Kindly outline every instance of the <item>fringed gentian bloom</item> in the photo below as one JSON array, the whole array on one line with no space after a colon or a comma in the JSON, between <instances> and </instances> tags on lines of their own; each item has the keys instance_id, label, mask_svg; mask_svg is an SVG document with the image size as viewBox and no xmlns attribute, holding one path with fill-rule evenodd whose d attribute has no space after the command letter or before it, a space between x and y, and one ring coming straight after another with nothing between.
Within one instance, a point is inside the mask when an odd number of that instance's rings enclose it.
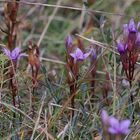
<instances>
[{"instance_id":1,"label":"fringed gentian bloom","mask_svg":"<svg viewBox=\"0 0 140 140\"><path fill-rule=\"evenodd\" d=\"M114 117L110 117L109 119L109 123L110 127L108 129L109 133L119 135L123 134L121 135L126 135L130 132L129 127L131 123L131 121L129 120L120 120L122 121L119 120Z\"/></svg>"},{"instance_id":2,"label":"fringed gentian bloom","mask_svg":"<svg viewBox=\"0 0 140 140\"><path fill-rule=\"evenodd\" d=\"M3 51L6 56L10 59L14 61L15 61L21 58L21 56L24 56L26 54L21 53L21 51L20 47L17 47L11 51L6 48L3 48Z\"/></svg>"},{"instance_id":3,"label":"fringed gentian bloom","mask_svg":"<svg viewBox=\"0 0 140 140\"><path fill-rule=\"evenodd\" d=\"M127 44L125 46L120 40L118 43L118 52L121 54L125 53L128 47Z\"/></svg>"},{"instance_id":4,"label":"fringed gentian bloom","mask_svg":"<svg viewBox=\"0 0 140 140\"><path fill-rule=\"evenodd\" d=\"M77 48L74 53L70 53L70 56L74 58L75 61L82 61L86 59L91 53L91 51L87 52L88 53L83 53L80 48Z\"/></svg>"},{"instance_id":5,"label":"fringed gentian bloom","mask_svg":"<svg viewBox=\"0 0 140 140\"><path fill-rule=\"evenodd\" d=\"M127 119L125 120L120 120L112 116L109 116L107 112L104 110L103 109L101 113L101 117L103 124L104 125L108 127L108 129L107 127L109 133L116 135L127 135L130 131L129 126L130 128L131 121Z\"/></svg>"}]
</instances>

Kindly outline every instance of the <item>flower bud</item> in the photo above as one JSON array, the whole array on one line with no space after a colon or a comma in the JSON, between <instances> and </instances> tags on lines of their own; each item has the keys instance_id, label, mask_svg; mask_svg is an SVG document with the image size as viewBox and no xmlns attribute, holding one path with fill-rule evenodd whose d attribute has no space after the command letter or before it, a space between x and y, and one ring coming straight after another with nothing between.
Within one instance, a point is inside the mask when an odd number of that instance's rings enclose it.
<instances>
[{"instance_id":1,"label":"flower bud","mask_svg":"<svg viewBox=\"0 0 140 140\"><path fill-rule=\"evenodd\" d=\"M118 46L118 52L121 54L126 52L124 51L126 51L128 46L126 44L125 47L121 41L120 42L119 40L118 44L117 48Z\"/></svg>"},{"instance_id":2,"label":"flower bud","mask_svg":"<svg viewBox=\"0 0 140 140\"><path fill-rule=\"evenodd\" d=\"M69 35L66 37L66 46L67 48L72 47L73 43L72 37Z\"/></svg>"}]
</instances>

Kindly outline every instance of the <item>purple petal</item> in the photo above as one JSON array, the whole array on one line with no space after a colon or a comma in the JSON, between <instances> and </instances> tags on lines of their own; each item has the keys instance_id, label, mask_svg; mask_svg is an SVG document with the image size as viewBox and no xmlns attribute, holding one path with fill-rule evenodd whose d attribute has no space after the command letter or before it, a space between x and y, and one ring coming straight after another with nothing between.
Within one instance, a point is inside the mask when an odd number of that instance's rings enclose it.
<instances>
[{"instance_id":1,"label":"purple petal","mask_svg":"<svg viewBox=\"0 0 140 140\"><path fill-rule=\"evenodd\" d=\"M75 54L77 58L77 60L84 60L84 55L82 51L78 48L77 48L75 52Z\"/></svg>"},{"instance_id":2,"label":"purple petal","mask_svg":"<svg viewBox=\"0 0 140 140\"><path fill-rule=\"evenodd\" d=\"M85 61L85 59L91 54L91 52L87 52L89 53L85 53L83 56Z\"/></svg>"},{"instance_id":3,"label":"purple petal","mask_svg":"<svg viewBox=\"0 0 140 140\"><path fill-rule=\"evenodd\" d=\"M108 132L110 132L112 134L118 134L118 131L115 129L111 127L108 128Z\"/></svg>"},{"instance_id":4,"label":"purple petal","mask_svg":"<svg viewBox=\"0 0 140 140\"><path fill-rule=\"evenodd\" d=\"M131 121L129 120L122 120L120 123L120 130L122 134L127 134L129 131L129 129L128 129L131 123Z\"/></svg>"},{"instance_id":5,"label":"purple petal","mask_svg":"<svg viewBox=\"0 0 140 140\"><path fill-rule=\"evenodd\" d=\"M109 119L109 123L111 127L118 129L119 127L119 120L114 117L110 117Z\"/></svg>"},{"instance_id":6,"label":"purple petal","mask_svg":"<svg viewBox=\"0 0 140 140\"><path fill-rule=\"evenodd\" d=\"M133 32L136 33L137 31L135 24L134 19L131 19L129 23L129 32Z\"/></svg>"},{"instance_id":7,"label":"purple petal","mask_svg":"<svg viewBox=\"0 0 140 140\"><path fill-rule=\"evenodd\" d=\"M129 129L123 129L123 131L122 129L120 133L123 134L127 135L130 131Z\"/></svg>"},{"instance_id":8,"label":"purple petal","mask_svg":"<svg viewBox=\"0 0 140 140\"><path fill-rule=\"evenodd\" d=\"M80 48L77 48L75 52L77 55L83 55L83 53Z\"/></svg>"},{"instance_id":9,"label":"purple petal","mask_svg":"<svg viewBox=\"0 0 140 140\"><path fill-rule=\"evenodd\" d=\"M128 25L129 24L124 24L123 27L123 35L126 37L128 37L129 32Z\"/></svg>"},{"instance_id":10,"label":"purple petal","mask_svg":"<svg viewBox=\"0 0 140 140\"><path fill-rule=\"evenodd\" d=\"M16 47L13 51L12 49L11 55L11 59L18 59L18 58L20 54L21 50L19 47Z\"/></svg>"},{"instance_id":11,"label":"purple petal","mask_svg":"<svg viewBox=\"0 0 140 140\"><path fill-rule=\"evenodd\" d=\"M74 58L76 61L77 59L77 58L75 54L76 53L70 53L70 56Z\"/></svg>"},{"instance_id":12,"label":"purple petal","mask_svg":"<svg viewBox=\"0 0 140 140\"><path fill-rule=\"evenodd\" d=\"M120 130L120 132L118 133L126 135L131 131L127 128L125 129Z\"/></svg>"},{"instance_id":13,"label":"purple petal","mask_svg":"<svg viewBox=\"0 0 140 140\"><path fill-rule=\"evenodd\" d=\"M128 47L128 44L126 44L124 48L125 50L126 51Z\"/></svg>"},{"instance_id":14,"label":"purple petal","mask_svg":"<svg viewBox=\"0 0 140 140\"><path fill-rule=\"evenodd\" d=\"M130 126L131 122L130 120L123 120L120 122L120 126L124 128L128 128Z\"/></svg>"},{"instance_id":15,"label":"purple petal","mask_svg":"<svg viewBox=\"0 0 140 140\"><path fill-rule=\"evenodd\" d=\"M108 122L109 117L107 111L103 110L101 112L101 117L104 124L107 124Z\"/></svg>"},{"instance_id":16,"label":"purple petal","mask_svg":"<svg viewBox=\"0 0 140 140\"><path fill-rule=\"evenodd\" d=\"M71 47L73 45L73 41L71 36L69 34L66 38L66 45L67 47Z\"/></svg>"},{"instance_id":17,"label":"purple petal","mask_svg":"<svg viewBox=\"0 0 140 140\"><path fill-rule=\"evenodd\" d=\"M119 135L120 131L120 125L119 120L114 117L110 117L109 120L109 124L111 129L113 130L113 128L115 132L116 131L115 133L118 133ZM113 132L112 131L112 133L113 133Z\"/></svg>"},{"instance_id":18,"label":"purple petal","mask_svg":"<svg viewBox=\"0 0 140 140\"><path fill-rule=\"evenodd\" d=\"M125 47L120 40L118 43L118 51L120 54L126 52L124 51L128 48L125 48Z\"/></svg>"},{"instance_id":19,"label":"purple petal","mask_svg":"<svg viewBox=\"0 0 140 140\"><path fill-rule=\"evenodd\" d=\"M91 53L91 51L90 51L87 53L83 54L83 53L80 48L77 48L74 53L70 53L70 57L71 56L76 60L82 61L86 59Z\"/></svg>"},{"instance_id":20,"label":"purple petal","mask_svg":"<svg viewBox=\"0 0 140 140\"><path fill-rule=\"evenodd\" d=\"M2 50L7 57L9 57L9 59L11 59L10 55L10 51L6 48L3 48Z\"/></svg>"},{"instance_id":21,"label":"purple petal","mask_svg":"<svg viewBox=\"0 0 140 140\"><path fill-rule=\"evenodd\" d=\"M19 47L17 47L13 49L12 52L13 53L14 52L18 54L21 52L21 48Z\"/></svg>"}]
</instances>

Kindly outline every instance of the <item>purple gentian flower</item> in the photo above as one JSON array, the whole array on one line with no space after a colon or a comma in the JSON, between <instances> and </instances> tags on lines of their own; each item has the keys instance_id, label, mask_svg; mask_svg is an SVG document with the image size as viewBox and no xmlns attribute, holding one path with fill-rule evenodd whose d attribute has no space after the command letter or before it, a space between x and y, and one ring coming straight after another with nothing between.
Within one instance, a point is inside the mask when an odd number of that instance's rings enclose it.
<instances>
[{"instance_id":1,"label":"purple gentian flower","mask_svg":"<svg viewBox=\"0 0 140 140\"><path fill-rule=\"evenodd\" d=\"M124 45L120 40L117 45L119 46L117 46L118 50L118 51L120 54L125 53L126 49L127 51L128 46L127 43L124 47Z\"/></svg>"},{"instance_id":2,"label":"purple gentian flower","mask_svg":"<svg viewBox=\"0 0 140 140\"><path fill-rule=\"evenodd\" d=\"M73 41L71 36L69 34L66 38L66 47L68 47L68 48L72 46L73 45Z\"/></svg>"},{"instance_id":3,"label":"purple gentian flower","mask_svg":"<svg viewBox=\"0 0 140 140\"><path fill-rule=\"evenodd\" d=\"M17 47L11 51L6 48L3 48L3 51L4 53L9 59L14 60L20 59L21 56L24 56L23 52L22 54L21 51L20 47Z\"/></svg>"},{"instance_id":4,"label":"purple gentian flower","mask_svg":"<svg viewBox=\"0 0 140 140\"><path fill-rule=\"evenodd\" d=\"M112 134L119 134L117 135L124 134L125 135L129 133L130 132L129 127L131 123L131 121L129 120L122 120L120 121L114 117L110 117L109 119L109 123L110 127L109 126L108 131Z\"/></svg>"},{"instance_id":5,"label":"purple gentian flower","mask_svg":"<svg viewBox=\"0 0 140 140\"><path fill-rule=\"evenodd\" d=\"M82 49L77 48L74 53L70 53L70 56L74 58L75 61L82 61L86 59L91 53L91 51L87 52L89 53L84 53L80 50Z\"/></svg>"}]
</instances>

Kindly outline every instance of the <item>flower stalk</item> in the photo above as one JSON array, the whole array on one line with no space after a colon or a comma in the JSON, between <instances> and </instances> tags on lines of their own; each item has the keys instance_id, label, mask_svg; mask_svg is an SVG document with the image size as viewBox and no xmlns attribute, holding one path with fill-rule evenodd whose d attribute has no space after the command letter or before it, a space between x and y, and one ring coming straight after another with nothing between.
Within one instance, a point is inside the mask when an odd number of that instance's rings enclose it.
<instances>
[{"instance_id":1,"label":"flower stalk","mask_svg":"<svg viewBox=\"0 0 140 140\"><path fill-rule=\"evenodd\" d=\"M15 97L17 96L18 92L17 79L16 81L15 75L17 67L17 61L20 57L21 55L20 48L16 47L16 43L17 29L17 16L19 5L15 0L10 1L12 2L7 2L5 8L4 13L5 21L7 28L7 29L5 32L2 28L1 31L5 33L6 33L8 42L7 40L6 48L3 48L3 51L7 56L10 60L10 64L9 62L10 68L9 74L10 78L9 87L11 91L12 94L13 106L16 107L16 102ZM18 101L19 103L19 108L20 106L20 101ZM15 112L14 114L14 119L15 117Z\"/></svg>"},{"instance_id":2,"label":"flower stalk","mask_svg":"<svg viewBox=\"0 0 140 140\"><path fill-rule=\"evenodd\" d=\"M66 48L67 54L66 58L67 66L66 64L67 72L67 80L69 87L70 91L70 95L72 96L71 102L71 106L74 110L75 107L75 95L78 89L79 85L77 84L79 76L79 68L80 62L84 61L91 53L91 51L90 51L86 53L82 53L84 52L80 49L81 47L81 41L78 46L79 47L74 46L73 43L71 36L67 36L65 44L66 44ZM74 111L73 109L72 112L72 118L74 115Z\"/></svg>"},{"instance_id":3,"label":"flower stalk","mask_svg":"<svg viewBox=\"0 0 140 140\"><path fill-rule=\"evenodd\" d=\"M74 101L75 97L76 90L77 92L78 87L77 83L79 70L79 66L77 62L77 61L74 60L71 55L73 54L71 54L73 47L73 41L71 37L72 36L67 36L66 41L66 49L67 53L65 54L67 54L66 58L67 66L66 64L67 72L67 81L69 85L70 95L74 97L71 98L71 106L73 109L75 105ZM74 110L72 110L71 115L73 118L74 114Z\"/></svg>"},{"instance_id":4,"label":"flower stalk","mask_svg":"<svg viewBox=\"0 0 140 140\"><path fill-rule=\"evenodd\" d=\"M9 81L9 87L10 93L12 97L12 103L15 108L19 108L20 110L20 102L18 94L18 82L16 78L17 63L21 56L22 56L21 49L19 47L15 47L17 46L17 17L19 6L19 2L18 4L16 0L11 0L10 2L6 2L5 4L4 15L4 22L6 26L6 28L5 30L0 27L0 30L6 34L7 42L8 43L4 45L7 46L2 49L2 50L5 55L9 58L9 61L7 65L10 67L8 75L10 80ZM15 122L16 114L17 113L13 112L13 128L15 128ZM21 113L20 115L20 122L21 120ZM17 100L16 98L17 96Z\"/></svg>"}]
</instances>

